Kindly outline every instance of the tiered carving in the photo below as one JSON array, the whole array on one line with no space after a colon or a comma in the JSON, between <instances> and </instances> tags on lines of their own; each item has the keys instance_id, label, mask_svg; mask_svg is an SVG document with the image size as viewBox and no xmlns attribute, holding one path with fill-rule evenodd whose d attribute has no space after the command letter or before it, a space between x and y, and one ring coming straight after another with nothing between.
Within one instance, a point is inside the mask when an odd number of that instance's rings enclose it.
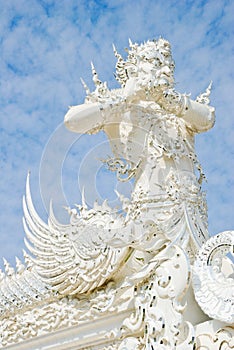
<instances>
[{"instance_id":1,"label":"tiered carving","mask_svg":"<svg viewBox=\"0 0 234 350\"><path fill-rule=\"evenodd\" d=\"M14 313L11 317L4 315L0 321L0 333L1 347L18 342L27 340L33 337L44 335L48 333L69 327L80 325L87 322L96 320L104 315L106 316L120 312L124 307L130 303L131 291L128 295L122 296L117 293L116 286L111 282L104 288L99 289L88 296L71 297L70 296L59 298L53 301L47 300L45 298L43 305L37 305L34 303L33 307L28 310L16 311Z\"/></svg>"},{"instance_id":2,"label":"tiered carving","mask_svg":"<svg viewBox=\"0 0 234 350\"><path fill-rule=\"evenodd\" d=\"M26 253L24 253L25 259L27 266L23 265L17 257L16 262L17 270L15 271L9 264L6 260L4 262L6 273L1 273L0 290L0 317L8 317L12 314L18 313L18 312L26 307L35 307L35 305L39 304L47 300L49 301L55 299L55 295L52 291L51 286L38 279L38 275L32 268L31 264L30 259Z\"/></svg>"},{"instance_id":3,"label":"tiered carving","mask_svg":"<svg viewBox=\"0 0 234 350\"><path fill-rule=\"evenodd\" d=\"M101 82L93 65L92 70L95 91L91 92L83 81L87 94L84 105L72 106L65 117L65 125L72 131L92 134L102 130L107 134L114 156L104 160L109 169L116 172L119 180L126 181L134 177L134 186L130 199L118 194L122 207L121 213L117 213L105 202L101 204L95 203L93 208L88 208L84 196L81 204L72 209L68 207L71 222L67 225L60 224L55 217L51 208L47 225L42 221L34 209L27 179L26 195L23 201L24 214L25 244L30 253L26 258L25 267L18 262L17 273L5 262L6 273L1 273L0 294L0 319L1 347L70 327L81 326L95 320L100 323L105 317L118 317L119 323L100 336L97 345L83 342L78 349L139 349L176 350L203 349L201 333L196 338L194 325L183 317L191 283L190 265L194 263L194 289L197 302L209 316L232 323L233 284L216 263L220 261L220 251L224 247L225 255L233 244L230 231L209 240L202 249L201 245L208 240L206 199L201 187L204 175L194 149L194 134L210 129L214 123L214 108L208 105L211 85L194 102L189 96L176 91L174 81L174 64L169 43L161 38L138 45L131 42L126 60L113 48L117 58L116 79L121 85L120 89L109 90L106 82ZM201 250L196 260L195 255Z\"/></svg>"}]
</instances>

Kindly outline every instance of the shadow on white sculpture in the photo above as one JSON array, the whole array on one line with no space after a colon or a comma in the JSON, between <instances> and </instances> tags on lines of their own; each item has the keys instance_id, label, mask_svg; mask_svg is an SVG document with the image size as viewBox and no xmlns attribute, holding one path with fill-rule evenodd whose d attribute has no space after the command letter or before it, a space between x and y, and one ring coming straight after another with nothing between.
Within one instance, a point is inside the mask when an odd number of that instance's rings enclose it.
<instances>
[{"instance_id":1,"label":"shadow on white sculpture","mask_svg":"<svg viewBox=\"0 0 234 350\"><path fill-rule=\"evenodd\" d=\"M105 202L89 209L84 197L81 205L69 210L71 224L63 225L58 222L51 209L47 225L37 215L32 202L28 177L25 197L23 201L24 212L25 244L31 255L25 254L25 266L17 260L17 273L5 262L6 273L1 273L0 300L2 346L19 342L54 331L110 315L129 313L105 338L110 340L110 349L177 349L203 349L202 332L196 334L196 325L207 319L198 306L210 317L229 324L233 323L233 299L234 287L232 274L225 275L226 271L232 271L228 254L233 254L233 234L230 230L208 240L206 196L202 190L203 172L194 149L194 134L209 130L214 124L214 108L208 105L211 86L193 102L188 95L177 92L174 85L174 63L169 42L161 38L141 44L130 44L126 60L113 48L117 58L116 79L121 85L120 89L109 90L106 83L100 81L92 64L92 71L96 90L91 93L83 81L87 94L84 104L71 107L65 116L64 123L72 132L93 134L102 130L107 134L114 157L103 160L111 171L115 171L120 181L127 181L134 177L134 186L130 199L118 194L122 204L122 213L117 212ZM211 343L210 349L216 349L214 330L211 325L207 333ZM28 331L22 332L30 316L34 320ZM79 349L100 349L99 345L91 347L82 347L81 341ZM52 314L57 314L57 322L53 320ZM221 265L223 260L227 263L223 269ZM59 311L58 303L65 312ZM227 335L227 345L231 338ZM191 287L192 274L194 282ZM193 288L195 293L196 303L193 294Z\"/></svg>"}]
</instances>

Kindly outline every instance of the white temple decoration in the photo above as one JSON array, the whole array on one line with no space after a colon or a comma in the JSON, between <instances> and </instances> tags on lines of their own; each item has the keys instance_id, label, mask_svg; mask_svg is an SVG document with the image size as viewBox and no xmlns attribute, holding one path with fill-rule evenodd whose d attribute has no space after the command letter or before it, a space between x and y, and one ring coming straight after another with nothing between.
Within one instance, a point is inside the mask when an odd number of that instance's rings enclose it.
<instances>
[{"instance_id":1,"label":"white temple decoration","mask_svg":"<svg viewBox=\"0 0 234 350\"><path fill-rule=\"evenodd\" d=\"M135 311L129 318L125 320L122 327L122 331L124 338L119 349L124 349L124 345L126 349L172 349L172 347L178 349L193 349L195 338L193 327L190 323L184 321L182 316L185 305L180 304L181 296L188 290L190 272L186 254L178 246L173 246L160 253L153 259L149 263L146 269L138 274L132 276L131 280L136 283L135 288ZM167 319L170 314L170 323ZM133 335L139 336L133 338Z\"/></svg>"},{"instance_id":2,"label":"white temple decoration","mask_svg":"<svg viewBox=\"0 0 234 350\"><path fill-rule=\"evenodd\" d=\"M225 326L222 324L214 321L213 324L210 322L206 322L201 324L197 326L196 349L197 350L209 349L214 350L229 350L234 349L234 330L233 326L229 325L230 326Z\"/></svg>"},{"instance_id":3,"label":"white temple decoration","mask_svg":"<svg viewBox=\"0 0 234 350\"><path fill-rule=\"evenodd\" d=\"M57 222L51 209L48 225L44 224L37 215L33 206L29 189L29 182L27 181L26 201L24 199L24 226L27 239L25 241L26 246L36 258L32 258L35 264L36 271L42 281L50 286L61 295L72 295L80 293L90 292L101 285L108 280L119 267L122 261L128 255L128 249L113 248L107 245L99 236L99 230L107 231L106 225L113 222L111 228L121 228L121 222L117 221L110 211L112 209L104 206L100 207L98 212L96 209L89 210L84 206L80 208L80 214L74 208L71 212L71 225L62 225Z\"/></svg>"},{"instance_id":4,"label":"white temple decoration","mask_svg":"<svg viewBox=\"0 0 234 350\"><path fill-rule=\"evenodd\" d=\"M207 208L205 194L202 189L202 183L205 176L194 149L194 138L196 134L210 129L214 123L214 108L209 105L211 85L194 101L187 95L176 91L174 80L174 63L169 42L161 38L140 44L129 42L126 59L113 47L117 61L115 77L122 87L109 90L106 82L100 80L93 64L91 66L95 89L92 93L82 80L87 95L84 104L71 107L65 116L64 123L68 129L75 132L93 134L101 130L105 131L114 155L103 160L110 171L114 171L120 181L135 180L130 198L125 198L121 193L117 193L122 205L121 212L116 212L105 200L102 204L94 203L93 208L88 208L83 193L82 204L67 209L71 222L64 226L56 219L51 205L48 223L43 222L36 212L32 201L28 177L26 187L26 194L23 200L25 244L29 254L25 252L25 262L16 261L16 272L5 260L5 272L0 271L0 347L19 350L46 349L160 350L233 349L232 333L233 313L233 268L231 262L233 251L233 231L227 231L209 239L207 220Z\"/></svg>"},{"instance_id":5,"label":"white temple decoration","mask_svg":"<svg viewBox=\"0 0 234 350\"><path fill-rule=\"evenodd\" d=\"M234 272L233 260L234 248L234 231L225 231L209 239L199 252L199 253L193 267L193 285L196 299L201 308L212 318L218 319L233 325L234 321L234 278L233 280Z\"/></svg>"}]
</instances>

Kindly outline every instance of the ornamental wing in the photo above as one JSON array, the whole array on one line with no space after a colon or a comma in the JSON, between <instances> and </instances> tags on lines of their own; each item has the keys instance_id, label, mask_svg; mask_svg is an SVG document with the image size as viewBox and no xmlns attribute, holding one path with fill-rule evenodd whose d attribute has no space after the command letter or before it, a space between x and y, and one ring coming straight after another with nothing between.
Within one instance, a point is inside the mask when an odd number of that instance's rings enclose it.
<instances>
[{"instance_id":1,"label":"ornamental wing","mask_svg":"<svg viewBox=\"0 0 234 350\"><path fill-rule=\"evenodd\" d=\"M51 206L48 222L48 225L39 217L33 205L30 190L28 177L26 188L26 194L23 200L23 204L24 216L23 220L26 236L25 243L32 256L34 267L41 280L50 286L61 295L84 293L89 292L105 283L119 268L124 258L127 253L127 249L111 247L104 243L101 237L102 229L93 220L92 217L84 219L81 215L77 214L75 220L71 219L71 223L67 225L60 224L55 217Z\"/></svg>"}]
</instances>

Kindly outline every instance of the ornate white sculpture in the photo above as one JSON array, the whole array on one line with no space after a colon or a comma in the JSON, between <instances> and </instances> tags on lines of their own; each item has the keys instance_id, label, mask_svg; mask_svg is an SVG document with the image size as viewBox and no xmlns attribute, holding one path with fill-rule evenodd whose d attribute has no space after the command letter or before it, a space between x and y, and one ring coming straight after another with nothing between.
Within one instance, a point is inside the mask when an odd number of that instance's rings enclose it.
<instances>
[{"instance_id":1,"label":"ornate white sculpture","mask_svg":"<svg viewBox=\"0 0 234 350\"><path fill-rule=\"evenodd\" d=\"M23 203L24 213L25 243L32 256L26 255L26 267L19 263L17 273L5 262L6 274L2 273L0 288L0 306L1 316L0 325L2 346L32 338L69 327L80 326L94 320L101 328L103 316L115 319L115 325L103 335L103 331L96 331L97 346L81 335L76 343L77 349L150 349L171 350L200 349L197 344L195 324L202 321L199 312L196 322L186 316L186 302L195 309L195 301L191 292L191 274L194 273L194 289L197 302L209 316L229 323L233 322L233 284L231 277L225 278L221 270L214 266L214 274L211 269L219 256L220 244L229 250L233 245L230 231L211 239L201 248L208 238L206 199L201 187L204 175L194 149L194 134L210 129L214 123L214 108L209 106L210 85L194 102L188 95L176 92L174 85L174 64L169 43L162 38L139 45L131 42L126 61L114 48L117 59L116 78L121 84L121 89L109 90L106 83L100 81L92 64L92 73L96 89L91 94L84 82L87 95L84 105L71 107L65 117L65 124L70 130L80 133L95 133L102 130L107 134L114 156L104 161L111 171L116 171L119 181L127 181L134 176L134 186L130 200L119 193L123 213L117 213L105 202L88 209L84 196L82 204L73 209L69 208L70 224L62 225L56 220L51 207L48 224L44 223L37 214L32 203L28 179Z\"/></svg>"},{"instance_id":2,"label":"ornate white sculpture","mask_svg":"<svg viewBox=\"0 0 234 350\"><path fill-rule=\"evenodd\" d=\"M191 250L191 255L207 240L206 207L204 195L201 191L201 183L204 176L194 150L194 134L210 129L214 122L214 108L208 105L208 99L210 88L198 98L202 103L191 100L187 95L178 93L174 88L174 63L171 56L170 45L167 41L160 39L156 41L150 41L140 45L130 43L130 48L126 62L115 50L118 60L116 72L117 79L122 85L120 89L110 91L105 83L100 82L93 67L93 79L96 85L96 90L92 93L88 93L85 104L73 107L68 112L65 118L65 124L71 131L93 133L103 129L109 138L114 156L113 160L108 159L107 163L111 169L117 169L128 178L134 176L135 183L130 206L127 210L127 220L131 220L135 205L144 208L144 212L140 213L138 219L143 225L148 220L152 220L156 226L152 230L171 242L180 240L180 245ZM142 247L149 239L141 226L141 238L136 233L136 238ZM199 173L199 179L195 174L197 169ZM177 220L179 225L174 225ZM125 168L122 161L126 163Z\"/></svg>"},{"instance_id":3,"label":"ornate white sculpture","mask_svg":"<svg viewBox=\"0 0 234 350\"><path fill-rule=\"evenodd\" d=\"M196 300L206 314L213 318L232 324L234 323L234 281L233 279L234 267L230 259L234 252L234 238L233 231L226 231L209 239L199 252L193 268L194 275L193 278L193 283Z\"/></svg>"}]
</instances>

